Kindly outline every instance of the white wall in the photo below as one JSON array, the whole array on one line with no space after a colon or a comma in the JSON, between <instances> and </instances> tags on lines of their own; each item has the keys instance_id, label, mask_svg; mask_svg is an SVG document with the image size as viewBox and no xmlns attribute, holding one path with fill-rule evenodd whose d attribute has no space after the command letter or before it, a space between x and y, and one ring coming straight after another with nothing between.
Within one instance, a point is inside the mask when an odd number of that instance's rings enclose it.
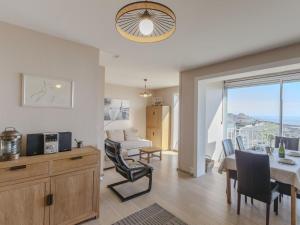
<instances>
[{"instance_id":1,"label":"white wall","mask_svg":"<svg viewBox=\"0 0 300 225\"><path fill-rule=\"evenodd\" d=\"M223 128L223 109L222 105L223 93L223 81L207 83L206 88L206 125L207 134L206 153L204 154L211 156L213 160L218 161L221 153L222 153Z\"/></svg>"},{"instance_id":2,"label":"white wall","mask_svg":"<svg viewBox=\"0 0 300 225\"><path fill-rule=\"evenodd\" d=\"M200 80L198 83L198 115L197 123L198 121L197 132L197 151L194 157L194 165L197 165L196 168L190 168L190 172L198 174L198 176L205 174L205 159L204 161L206 155L211 156L213 160L218 160L220 152L222 149L223 131L222 118L223 112L222 108L223 88L223 82L220 81L216 82L211 82L208 80Z\"/></svg>"},{"instance_id":3,"label":"white wall","mask_svg":"<svg viewBox=\"0 0 300 225\"><path fill-rule=\"evenodd\" d=\"M4 23L0 23L0 124L1 131L8 126L13 126L23 134L50 131L72 131L73 137L84 141L85 145L92 145L103 148L103 111L104 81L104 69L99 67L98 50L95 48L79 44ZM41 108L21 107L21 73L31 74L41 76L70 79L75 81L74 109Z\"/></svg>"},{"instance_id":4,"label":"white wall","mask_svg":"<svg viewBox=\"0 0 300 225\"><path fill-rule=\"evenodd\" d=\"M255 71L263 70L276 67L292 65L300 62L300 44L296 44L289 46L280 48L239 58L211 65L188 71L181 72L180 79L180 140L179 163L179 169L189 172L193 167L196 172L195 157L195 152L197 152L198 136L197 123L198 115L197 117L198 107L198 79L208 79L238 74L246 74Z\"/></svg>"},{"instance_id":5,"label":"white wall","mask_svg":"<svg viewBox=\"0 0 300 225\"><path fill-rule=\"evenodd\" d=\"M105 120L105 125L104 130L124 129L133 128L131 127L138 129L139 134L142 138L146 138L146 113L147 99L140 97L139 94L144 91L143 89L124 86L108 84L105 84L105 97L118 99L129 100L130 104L130 111L129 120L117 121L110 122Z\"/></svg>"}]
</instances>

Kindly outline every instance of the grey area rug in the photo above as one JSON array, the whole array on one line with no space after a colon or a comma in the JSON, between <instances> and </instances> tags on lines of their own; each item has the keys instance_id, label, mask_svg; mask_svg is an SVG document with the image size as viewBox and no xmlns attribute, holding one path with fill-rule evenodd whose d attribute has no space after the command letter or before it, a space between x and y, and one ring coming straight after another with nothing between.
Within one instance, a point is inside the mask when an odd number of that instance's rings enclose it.
<instances>
[{"instance_id":1,"label":"grey area rug","mask_svg":"<svg viewBox=\"0 0 300 225\"><path fill-rule=\"evenodd\" d=\"M166 210L157 204L154 204L133 214L113 224L114 225L188 225Z\"/></svg>"}]
</instances>

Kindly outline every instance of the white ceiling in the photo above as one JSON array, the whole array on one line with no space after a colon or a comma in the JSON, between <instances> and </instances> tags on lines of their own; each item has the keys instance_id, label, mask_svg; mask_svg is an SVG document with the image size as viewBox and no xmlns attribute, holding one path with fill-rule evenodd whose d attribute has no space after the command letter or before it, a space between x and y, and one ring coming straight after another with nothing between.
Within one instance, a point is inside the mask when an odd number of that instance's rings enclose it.
<instances>
[{"instance_id":1,"label":"white ceiling","mask_svg":"<svg viewBox=\"0 0 300 225\"><path fill-rule=\"evenodd\" d=\"M0 20L26 27L67 39L94 46L102 50L101 62L107 66L107 82L124 85L142 87L144 77L149 78L151 87L156 88L179 85L179 71L193 68L204 65L296 42L300 41L300 31L299 27L300 15L299 11L300 5L299 0L219 0L160 0L159 2L166 4L177 14L177 30L174 36L164 42L153 44L138 44L125 40L115 31L114 22L115 15L119 8L133 1L123 0L0 0ZM119 59L113 56L119 54Z\"/></svg>"}]
</instances>

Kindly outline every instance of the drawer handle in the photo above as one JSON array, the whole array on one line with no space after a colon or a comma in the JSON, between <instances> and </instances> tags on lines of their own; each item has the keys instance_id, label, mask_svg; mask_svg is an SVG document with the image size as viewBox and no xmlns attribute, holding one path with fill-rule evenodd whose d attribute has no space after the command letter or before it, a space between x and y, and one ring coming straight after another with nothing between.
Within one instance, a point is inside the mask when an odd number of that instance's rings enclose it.
<instances>
[{"instance_id":1,"label":"drawer handle","mask_svg":"<svg viewBox=\"0 0 300 225\"><path fill-rule=\"evenodd\" d=\"M83 158L82 156L79 156L70 158L72 160L79 160Z\"/></svg>"},{"instance_id":2,"label":"drawer handle","mask_svg":"<svg viewBox=\"0 0 300 225\"><path fill-rule=\"evenodd\" d=\"M26 165L22 165L18 166L10 167L10 170L13 171L24 169L26 169Z\"/></svg>"}]
</instances>

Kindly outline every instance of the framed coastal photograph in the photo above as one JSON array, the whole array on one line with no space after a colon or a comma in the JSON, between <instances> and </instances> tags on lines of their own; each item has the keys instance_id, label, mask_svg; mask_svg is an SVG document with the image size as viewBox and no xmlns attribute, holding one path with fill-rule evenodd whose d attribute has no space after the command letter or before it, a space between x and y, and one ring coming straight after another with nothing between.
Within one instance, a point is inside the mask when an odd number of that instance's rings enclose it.
<instances>
[{"instance_id":1,"label":"framed coastal photograph","mask_svg":"<svg viewBox=\"0 0 300 225\"><path fill-rule=\"evenodd\" d=\"M104 120L106 121L125 120L129 120L129 113L130 111L129 102L128 100L114 99L109 98L105 98L104 101Z\"/></svg>"},{"instance_id":2,"label":"framed coastal photograph","mask_svg":"<svg viewBox=\"0 0 300 225\"><path fill-rule=\"evenodd\" d=\"M74 108L74 81L70 80L55 78L49 78L45 77L22 74L22 106L41 107L68 108Z\"/></svg>"}]
</instances>

